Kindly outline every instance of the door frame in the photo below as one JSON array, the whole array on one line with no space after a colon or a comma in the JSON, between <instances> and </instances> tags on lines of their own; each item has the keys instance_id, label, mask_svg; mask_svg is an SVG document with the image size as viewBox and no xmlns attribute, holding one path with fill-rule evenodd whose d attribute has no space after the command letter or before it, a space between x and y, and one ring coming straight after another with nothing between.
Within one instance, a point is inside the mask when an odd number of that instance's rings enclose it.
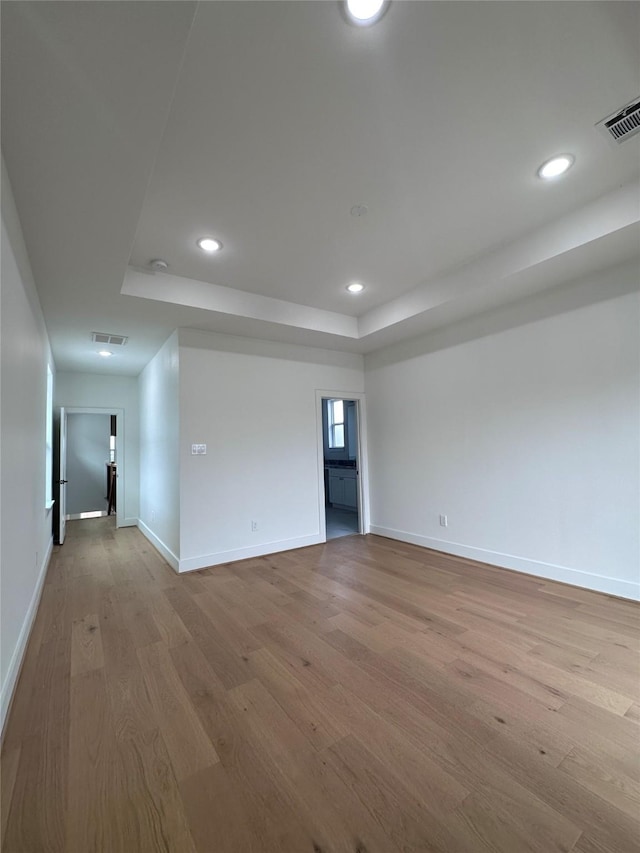
<instances>
[{"instance_id":1,"label":"door frame","mask_svg":"<svg viewBox=\"0 0 640 853\"><path fill-rule=\"evenodd\" d=\"M117 474L116 528L124 526L125 515L124 510L124 500L126 489L126 476L124 446L124 409L115 407L91 407L63 406L66 415L75 414L89 414L112 415L116 417L116 452Z\"/></svg>"},{"instance_id":2,"label":"door frame","mask_svg":"<svg viewBox=\"0 0 640 853\"><path fill-rule=\"evenodd\" d=\"M54 432L55 437L53 445L54 457L52 469L54 473L54 481L52 485L52 494L54 498L54 542L60 546L64 543L66 532L66 491L64 487L67 483L66 476L67 446L67 415L65 407L59 407L57 414L58 428Z\"/></svg>"},{"instance_id":3,"label":"door frame","mask_svg":"<svg viewBox=\"0 0 640 853\"><path fill-rule=\"evenodd\" d=\"M322 389L316 391L316 416L317 438L318 474L318 502L319 534L322 541L326 542L326 527L324 461L323 418L322 403L324 399L332 399L353 400L356 404L358 447L356 460L358 500L359 534L367 534L370 530L370 515L368 481L368 461L366 415L366 401L364 392L350 392L342 390L330 390Z\"/></svg>"}]
</instances>

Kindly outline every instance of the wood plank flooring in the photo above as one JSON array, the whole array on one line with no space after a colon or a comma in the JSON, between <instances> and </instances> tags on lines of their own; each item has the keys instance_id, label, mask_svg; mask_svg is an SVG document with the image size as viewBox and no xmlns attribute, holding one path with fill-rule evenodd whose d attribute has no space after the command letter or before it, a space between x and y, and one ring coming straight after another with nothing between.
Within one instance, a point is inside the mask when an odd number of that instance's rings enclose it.
<instances>
[{"instance_id":1,"label":"wood plank flooring","mask_svg":"<svg viewBox=\"0 0 640 853\"><path fill-rule=\"evenodd\" d=\"M8 853L383 853L422 851L446 853L629 853L640 850L640 609L636 604L451 557L377 537L345 537L323 545L177 576L136 529L114 530L112 518L70 522L66 545L55 549L4 739L2 759L2 850Z\"/></svg>"}]
</instances>

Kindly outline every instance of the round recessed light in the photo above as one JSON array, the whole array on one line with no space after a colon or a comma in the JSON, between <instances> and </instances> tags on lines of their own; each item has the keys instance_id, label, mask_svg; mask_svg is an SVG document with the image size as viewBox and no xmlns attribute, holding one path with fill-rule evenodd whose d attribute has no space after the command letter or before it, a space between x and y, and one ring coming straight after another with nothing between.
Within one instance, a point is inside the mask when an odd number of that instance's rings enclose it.
<instances>
[{"instance_id":1,"label":"round recessed light","mask_svg":"<svg viewBox=\"0 0 640 853\"><path fill-rule=\"evenodd\" d=\"M197 240L197 245L204 251L208 253L214 253L218 251L222 248L222 243L218 240L214 238L210 237L204 237Z\"/></svg>"},{"instance_id":2,"label":"round recessed light","mask_svg":"<svg viewBox=\"0 0 640 853\"><path fill-rule=\"evenodd\" d=\"M354 282L346 286L346 290L351 293L359 293L363 291L365 287L360 283Z\"/></svg>"},{"instance_id":3,"label":"round recessed light","mask_svg":"<svg viewBox=\"0 0 640 853\"><path fill-rule=\"evenodd\" d=\"M576 158L571 154L563 154L554 157L542 164L537 171L538 176L545 180L553 179L559 177L568 171L573 164Z\"/></svg>"},{"instance_id":4,"label":"round recessed light","mask_svg":"<svg viewBox=\"0 0 640 853\"><path fill-rule=\"evenodd\" d=\"M97 352L99 356L106 358L113 356L113 352L105 350L101 350Z\"/></svg>"},{"instance_id":5,"label":"round recessed light","mask_svg":"<svg viewBox=\"0 0 640 853\"><path fill-rule=\"evenodd\" d=\"M381 18L388 5L388 0L346 0L345 7L348 18L354 23L360 26L367 26L373 24Z\"/></svg>"}]
</instances>

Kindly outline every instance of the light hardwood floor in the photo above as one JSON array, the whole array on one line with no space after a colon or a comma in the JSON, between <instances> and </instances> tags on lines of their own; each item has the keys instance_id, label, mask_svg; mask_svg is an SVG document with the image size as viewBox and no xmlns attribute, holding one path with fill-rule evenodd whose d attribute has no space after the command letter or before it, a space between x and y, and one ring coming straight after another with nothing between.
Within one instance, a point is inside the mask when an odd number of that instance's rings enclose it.
<instances>
[{"instance_id":1,"label":"light hardwood floor","mask_svg":"<svg viewBox=\"0 0 640 853\"><path fill-rule=\"evenodd\" d=\"M630 853L639 849L640 774L639 607L632 603L474 563L376 537L346 537L323 545L177 576L135 529L114 530L112 518L70 522L66 545L55 550L4 740L2 771L2 829L5 853L156 853L388 853L414 851L489 853Z\"/></svg>"}]
</instances>

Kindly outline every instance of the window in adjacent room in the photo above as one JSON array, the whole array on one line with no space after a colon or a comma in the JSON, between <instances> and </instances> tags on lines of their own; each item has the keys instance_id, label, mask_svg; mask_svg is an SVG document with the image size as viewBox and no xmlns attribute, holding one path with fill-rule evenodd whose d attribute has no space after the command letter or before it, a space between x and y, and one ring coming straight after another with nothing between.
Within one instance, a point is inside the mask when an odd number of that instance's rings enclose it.
<instances>
[{"instance_id":1,"label":"window in adjacent room","mask_svg":"<svg viewBox=\"0 0 640 853\"><path fill-rule=\"evenodd\" d=\"M343 400L328 400L328 438L329 448L334 449L340 449L345 447L345 434L344 405Z\"/></svg>"}]
</instances>

